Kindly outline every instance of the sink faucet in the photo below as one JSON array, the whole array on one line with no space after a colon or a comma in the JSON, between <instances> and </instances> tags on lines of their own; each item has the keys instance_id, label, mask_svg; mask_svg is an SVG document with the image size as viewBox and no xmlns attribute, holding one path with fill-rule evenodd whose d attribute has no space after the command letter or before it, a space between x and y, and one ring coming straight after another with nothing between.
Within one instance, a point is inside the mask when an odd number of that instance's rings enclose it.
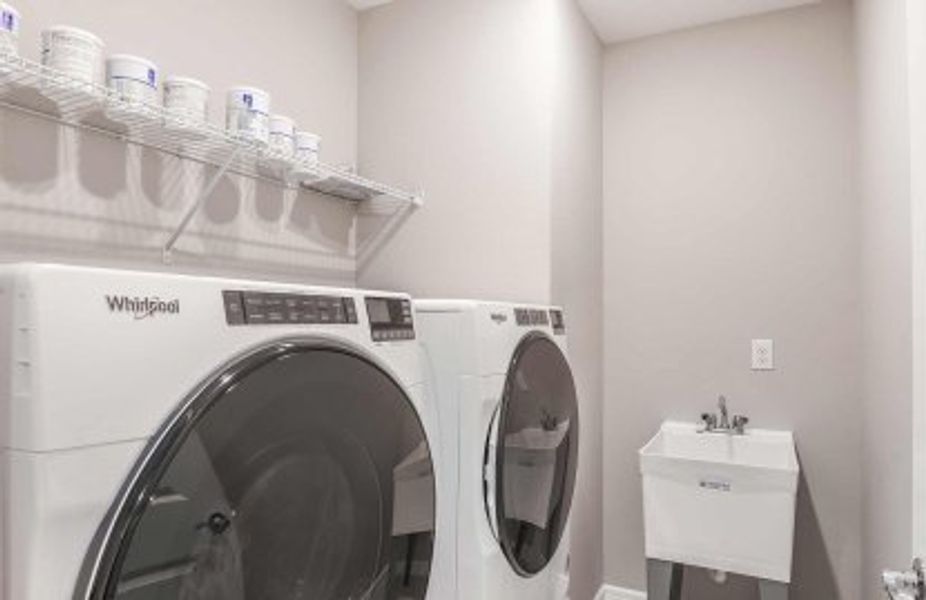
<instances>
[{"instance_id":1,"label":"sink faucet","mask_svg":"<svg viewBox=\"0 0 926 600\"><path fill-rule=\"evenodd\" d=\"M718 399L718 404L720 412L720 419L719 428L723 430L729 430L730 428L729 413L728 415L727 402L725 396L720 395Z\"/></svg>"},{"instance_id":2,"label":"sink faucet","mask_svg":"<svg viewBox=\"0 0 926 600\"><path fill-rule=\"evenodd\" d=\"M716 414L704 413L701 416L702 425L700 431L702 433L725 433L733 435L741 435L745 434L745 428L749 421L747 417L740 415L735 415L731 423L725 396L721 395L718 400L718 405L720 413L719 421Z\"/></svg>"}]
</instances>

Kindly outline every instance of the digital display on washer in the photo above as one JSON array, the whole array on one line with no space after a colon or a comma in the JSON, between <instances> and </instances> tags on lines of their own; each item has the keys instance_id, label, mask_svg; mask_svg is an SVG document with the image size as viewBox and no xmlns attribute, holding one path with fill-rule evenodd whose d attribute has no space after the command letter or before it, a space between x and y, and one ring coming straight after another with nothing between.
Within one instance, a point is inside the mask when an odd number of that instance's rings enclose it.
<instances>
[{"instance_id":1,"label":"digital display on washer","mask_svg":"<svg viewBox=\"0 0 926 600\"><path fill-rule=\"evenodd\" d=\"M389 301L384 299L367 299L366 303L370 322L373 324L392 324L392 319L389 309Z\"/></svg>"},{"instance_id":2,"label":"digital display on washer","mask_svg":"<svg viewBox=\"0 0 926 600\"><path fill-rule=\"evenodd\" d=\"M223 298L227 324L232 325L299 324L357 324L358 318L354 298L332 296L228 290L223 292Z\"/></svg>"},{"instance_id":3,"label":"digital display on washer","mask_svg":"<svg viewBox=\"0 0 926 600\"><path fill-rule=\"evenodd\" d=\"M366 297L365 302L373 341L411 340L415 337L411 306L411 302L407 299L401 298L375 297Z\"/></svg>"}]
</instances>

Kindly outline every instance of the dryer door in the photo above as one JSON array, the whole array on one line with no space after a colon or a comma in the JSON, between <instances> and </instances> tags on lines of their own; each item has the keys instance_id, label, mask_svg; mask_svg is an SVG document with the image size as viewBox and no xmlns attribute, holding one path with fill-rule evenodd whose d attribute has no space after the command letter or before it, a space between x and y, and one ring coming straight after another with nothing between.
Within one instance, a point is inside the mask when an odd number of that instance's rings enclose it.
<instances>
[{"instance_id":1,"label":"dryer door","mask_svg":"<svg viewBox=\"0 0 926 600\"><path fill-rule=\"evenodd\" d=\"M85 568L84 584L77 597L95 600L319 600L425 598L433 553L435 490L430 451L423 427L408 397L392 378L368 360L346 350L289 342L264 349L233 365L189 400L153 440L100 531Z\"/></svg>"},{"instance_id":2,"label":"dryer door","mask_svg":"<svg viewBox=\"0 0 926 600\"><path fill-rule=\"evenodd\" d=\"M486 454L487 507L502 549L515 571L526 577L539 573L555 555L567 524L575 483L578 447L578 407L573 378L566 359L556 344L544 334L530 334L522 341L516 350L507 375L502 400L489 436Z\"/></svg>"}]
</instances>

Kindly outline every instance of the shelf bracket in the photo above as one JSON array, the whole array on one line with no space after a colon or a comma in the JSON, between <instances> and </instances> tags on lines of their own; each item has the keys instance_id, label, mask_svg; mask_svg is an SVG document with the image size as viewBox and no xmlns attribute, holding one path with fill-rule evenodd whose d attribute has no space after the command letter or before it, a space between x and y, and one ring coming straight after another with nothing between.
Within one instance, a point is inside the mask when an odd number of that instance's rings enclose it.
<instances>
[{"instance_id":1,"label":"shelf bracket","mask_svg":"<svg viewBox=\"0 0 926 600\"><path fill-rule=\"evenodd\" d=\"M395 210L391 214L385 215L385 221L378 231L374 233L362 243L355 253L355 257L358 272L363 270L376 253L388 242L402 224L418 209L424 205L423 193L419 191L411 200L404 202Z\"/></svg>"},{"instance_id":2,"label":"shelf bracket","mask_svg":"<svg viewBox=\"0 0 926 600\"><path fill-rule=\"evenodd\" d=\"M174 247L187 228L192 219L216 188L221 179L225 175L244 149L244 145L237 145L229 156L219 167L208 183L199 194L196 199L189 207L178 225L167 240L162 249L162 259L165 264L172 263Z\"/></svg>"}]
</instances>

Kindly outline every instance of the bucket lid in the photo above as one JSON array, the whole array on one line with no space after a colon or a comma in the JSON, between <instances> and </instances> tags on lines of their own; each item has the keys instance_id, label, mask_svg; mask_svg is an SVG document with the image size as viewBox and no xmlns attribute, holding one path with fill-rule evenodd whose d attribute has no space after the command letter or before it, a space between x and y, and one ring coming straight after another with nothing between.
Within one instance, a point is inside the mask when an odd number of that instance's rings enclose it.
<instances>
[{"instance_id":1,"label":"bucket lid","mask_svg":"<svg viewBox=\"0 0 926 600\"><path fill-rule=\"evenodd\" d=\"M121 61L136 63L143 65L147 68L151 69L158 70L157 65L152 61L143 57L129 54L114 54L107 57L106 61L107 63Z\"/></svg>"},{"instance_id":2,"label":"bucket lid","mask_svg":"<svg viewBox=\"0 0 926 600\"><path fill-rule=\"evenodd\" d=\"M65 25L54 25L43 30L43 33L65 33L79 37L92 42L100 47L104 47L104 43L101 38L90 32L73 26Z\"/></svg>"},{"instance_id":3,"label":"bucket lid","mask_svg":"<svg viewBox=\"0 0 926 600\"><path fill-rule=\"evenodd\" d=\"M194 78L183 76L171 75L164 80L165 86L174 84L185 85L201 88L207 92L211 90L210 86L200 80Z\"/></svg>"},{"instance_id":4,"label":"bucket lid","mask_svg":"<svg viewBox=\"0 0 926 600\"><path fill-rule=\"evenodd\" d=\"M281 130L294 130L295 122L292 118L284 115L272 114L270 116L270 126L272 130L280 131Z\"/></svg>"},{"instance_id":5,"label":"bucket lid","mask_svg":"<svg viewBox=\"0 0 926 600\"><path fill-rule=\"evenodd\" d=\"M304 131L297 131L296 135L299 139L314 142L321 142L321 136L312 132Z\"/></svg>"}]
</instances>

